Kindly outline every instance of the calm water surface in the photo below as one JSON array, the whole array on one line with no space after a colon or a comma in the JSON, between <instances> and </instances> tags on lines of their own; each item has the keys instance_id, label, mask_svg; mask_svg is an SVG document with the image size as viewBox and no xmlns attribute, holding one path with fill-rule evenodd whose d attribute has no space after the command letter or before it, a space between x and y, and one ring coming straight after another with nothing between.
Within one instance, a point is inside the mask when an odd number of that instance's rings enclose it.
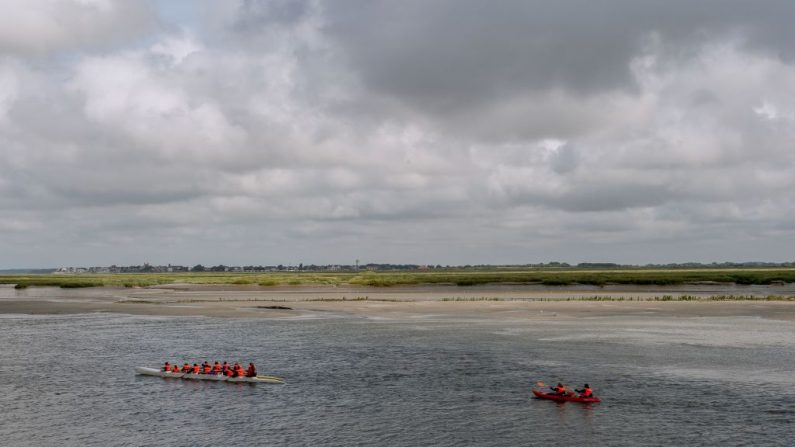
<instances>
[{"instance_id":1,"label":"calm water surface","mask_svg":"<svg viewBox=\"0 0 795 447\"><path fill-rule=\"evenodd\" d=\"M301 446L498 446L545 445L643 446L648 445L792 446L795 426L795 323L747 318L599 318L568 321L453 320L428 318L397 321L354 318L274 320L241 320L202 318L170 318L93 314L66 316L0 315L0 444L10 446L280 445ZM255 360L261 372L285 376L287 385L252 385L171 380L134 375L134 366L156 366L165 361ZM600 405L562 404L530 398L530 387L536 380L563 381L576 386L588 381L605 401Z\"/></svg>"}]
</instances>

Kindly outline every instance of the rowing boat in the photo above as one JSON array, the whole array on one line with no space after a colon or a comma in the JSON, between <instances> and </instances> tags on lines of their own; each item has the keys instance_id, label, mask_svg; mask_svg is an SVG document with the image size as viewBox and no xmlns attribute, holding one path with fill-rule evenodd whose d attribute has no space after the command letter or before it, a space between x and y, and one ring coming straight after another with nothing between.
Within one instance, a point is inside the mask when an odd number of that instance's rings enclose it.
<instances>
[{"instance_id":1,"label":"rowing boat","mask_svg":"<svg viewBox=\"0 0 795 447\"><path fill-rule=\"evenodd\" d=\"M176 372L167 372L155 368L141 367L135 367L136 374L166 378L177 378L189 380L223 381L227 382L244 383L260 383L283 384L285 383L284 379L276 376L268 375L258 375L255 377L228 377L222 374L199 374Z\"/></svg>"}]
</instances>

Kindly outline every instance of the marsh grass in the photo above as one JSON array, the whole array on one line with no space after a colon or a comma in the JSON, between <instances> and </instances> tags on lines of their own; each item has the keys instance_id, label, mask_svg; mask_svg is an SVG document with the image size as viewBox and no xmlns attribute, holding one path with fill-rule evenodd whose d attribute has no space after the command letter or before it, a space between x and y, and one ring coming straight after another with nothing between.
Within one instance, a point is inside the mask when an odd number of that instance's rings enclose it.
<instances>
[{"instance_id":1,"label":"marsh grass","mask_svg":"<svg viewBox=\"0 0 795 447\"><path fill-rule=\"evenodd\" d=\"M280 285L299 286L355 286L384 287L422 285L453 285L468 287L490 284L540 285L547 286L587 285L600 286L615 284L654 286L707 283L720 284L767 285L781 283L795 283L795 268L729 269L632 269L592 270L572 268L568 269L464 270L377 272L281 272L247 273L199 272L177 273L79 274L0 275L0 284L13 284L19 289L34 286L47 286L67 288L88 287L145 287L178 283L202 285L257 285L263 287L271 287Z\"/></svg>"},{"instance_id":2,"label":"marsh grass","mask_svg":"<svg viewBox=\"0 0 795 447\"><path fill-rule=\"evenodd\" d=\"M638 302L694 302L727 301L795 301L795 296L769 295L765 296L747 295L714 295L696 296L692 295L626 296L590 296L559 298L539 297L490 297L486 296L474 297L445 297L437 300L441 302L515 302L519 301L532 302ZM290 302L395 302L414 302L414 300L389 298L372 298L368 296L357 296L349 298L344 296L340 298L321 297L304 299L266 298L219 298L167 300L160 301L140 299L130 299L117 301L122 304L180 304L226 302L277 302L281 303Z\"/></svg>"}]
</instances>

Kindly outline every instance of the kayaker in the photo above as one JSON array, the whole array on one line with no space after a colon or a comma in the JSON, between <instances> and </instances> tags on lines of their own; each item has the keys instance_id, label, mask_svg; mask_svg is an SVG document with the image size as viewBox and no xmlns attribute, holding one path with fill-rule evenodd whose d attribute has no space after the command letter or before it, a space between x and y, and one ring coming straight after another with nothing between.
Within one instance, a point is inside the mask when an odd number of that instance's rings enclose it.
<instances>
[{"instance_id":1,"label":"kayaker","mask_svg":"<svg viewBox=\"0 0 795 447\"><path fill-rule=\"evenodd\" d=\"M171 370L171 366L169 362L167 361L166 361L161 371L168 372Z\"/></svg>"},{"instance_id":2,"label":"kayaker","mask_svg":"<svg viewBox=\"0 0 795 447\"><path fill-rule=\"evenodd\" d=\"M593 397L593 392L591 388L590 388L588 384L584 384L584 385L583 389L575 389L576 392L580 393L579 397L584 398L588 398Z\"/></svg>"},{"instance_id":3,"label":"kayaker","mask_svg":"<svg viewBox=\"0 0 795 447\"><path fill-rule=\"evenodd\" d=\"M212 371L213 374L220 374L222 369L220 362L216 361L213 366Z\"/></svg>"},{"instance_id":4,"label":"kayaker","mask_svg":"<svg viewBox=\"0 0 795 447\"><path fill-rule=\"evenodd\" d=\"M253 363L249 363L249 365L246 373L246 377L256 377L257 373L256 372L256 367Z\"/></svg>"},{"instance_id":5,"label":"kayaker","mask_svg":"<svg viewBox=\"0 0 795 447\"><path fill-rule=\"evenodd\" d=\"M195 374L199 374L200 372L200 367L198 364L194 363L192 369L192 373Z\"/></svg>"},{"instance_id":6,"label":"kayaker","mask_svg":"<svg viewBox=\"0 0 795 447\"><path fill-rule=\"evenodd\" d=\"M555 394L561 395L565 395L567 390L566 391L566 386L563 385L559 382L556 386L552 387L550 387Z\"/></svg>"}]
</instances>

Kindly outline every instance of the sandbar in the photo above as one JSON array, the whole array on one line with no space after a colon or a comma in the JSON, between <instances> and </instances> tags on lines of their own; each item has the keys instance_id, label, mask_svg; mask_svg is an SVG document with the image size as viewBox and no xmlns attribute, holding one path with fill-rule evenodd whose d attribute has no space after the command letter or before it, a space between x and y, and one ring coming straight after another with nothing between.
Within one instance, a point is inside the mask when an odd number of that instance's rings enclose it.
<instances>
[{"instance_id":1,"label":"sandbar","mask_svg":"<svg viewBox=\"0 0 795 447\"><path fill-rule=\"evenodd\" d=\"M783 289L750 288L742 289L695 286L663 287L618 286L611 288L570 287L566 288L517 285L501 285L470 287L444 286L419 286L394 288L311 286L278 287L238 286L213 286L177 284L143 288L111 288L65 289L44 287L18 290L11 287L0 287L0 314L32 314L41 315L94 313L98 312L161 316L200 316L230 318L287 318L360 317L401 320L418 318L512 320L576 319L617 316L686 318L691 317L727 317L746 316L795 322L795 298L786 294L792 292L791 285ZM780 296L782 300L771 300L769 296ZM732 300L715 299L732 295Z\"/></svg>"}]
</instances>

